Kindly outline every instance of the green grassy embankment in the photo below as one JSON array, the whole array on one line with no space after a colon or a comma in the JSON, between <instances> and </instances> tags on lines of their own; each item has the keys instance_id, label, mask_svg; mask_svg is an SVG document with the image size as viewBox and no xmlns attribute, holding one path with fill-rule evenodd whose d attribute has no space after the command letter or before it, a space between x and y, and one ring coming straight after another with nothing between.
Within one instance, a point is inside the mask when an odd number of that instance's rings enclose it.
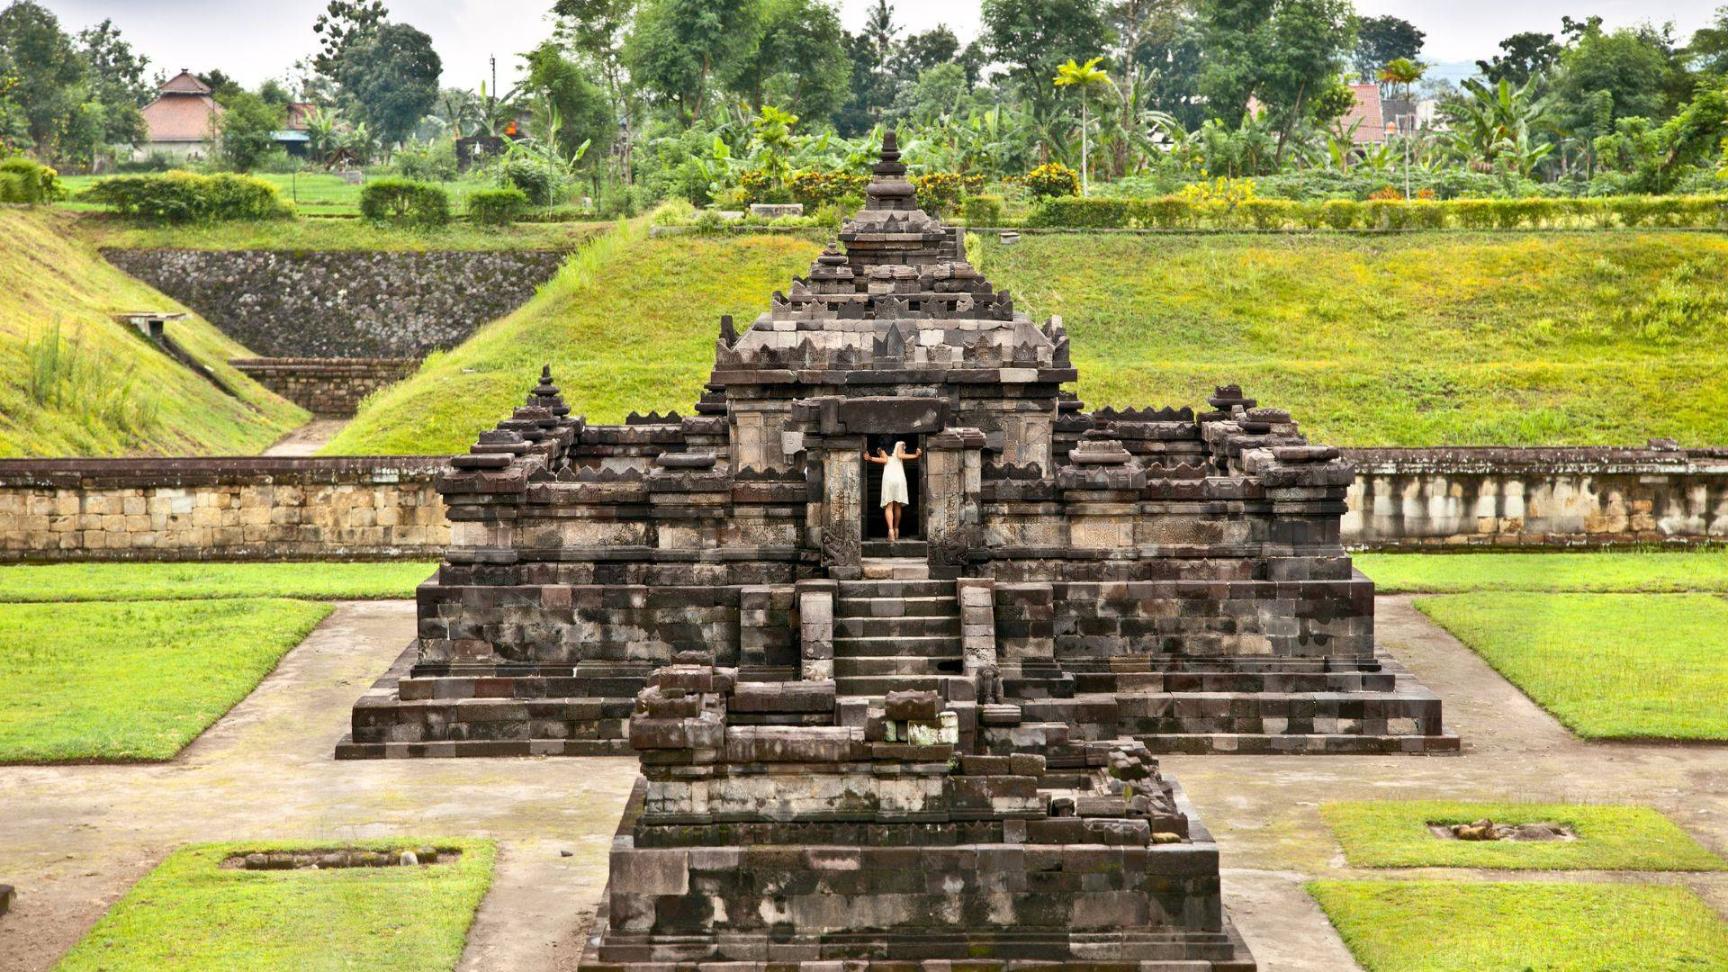
<instances>
[{"instance_id":1,"label":"green grassy embankment","mask_svg":"<svg viewBox=\"0 0 1728 972\"><path fill-rule=\"evenodd\" d=\"M0 336L0 457L47 456L115 456L129 454L255 454L310 417L305 411L268 391L227 365L229 358L250 356L247 350L195 315L168 324L170 335L197 360L210 367L242 397L235 399L112 318L122 312L186 310L169 298L107 264L91 246L72 237L69 216L54 211L0 208Z\"/></svg>"},{"instance_id":2,"label":"green grassy embankment","mask_svg":"<svg viewBox=\"0 0 1728 972\"><path fill-rule=\"evenodd\" d=\"M489 324L454 351L430 356L414 376L368 399L357 418L324 450L328 454L439 454L460 451L522 401L547 362L574 412L600 422L621 422L629 412L676 409L688 415L711 370L721 314L734 314L741 329L766 309L771 292L788 288L791 275L804 272L821 247L813 236L753 235L725 238L680 236L652 239L640 223L623 226L582 249L536 297L507 318Z\"/></svg>"},{"instance_id":3,"label":"green grassy embankment","mask_svg":"<svg viewBox=\"0 0 1728 972\"><path fill-rule=\"evenodd\" d=\"M519 224L503 227L479 226L460 220L443 227L383 225L359 219L290 219L182 225L146 225L109 216L84 215L76 221L79 236L102 248L141 249L348 251L448 251L575 250L612 226L606 222Z\"/></svg>"},{"instance_id":4,"label":"green grassy embankment","mask_svg":"<svg viewBox=\"0 0 1728 972\"><path fill-rule=\"evenodd\" d=\"M1090 405L1199 404L1216 384L1237 381L1266 404L1290 408L1314 440L1346 445L1523 444L1628 444L1666 435L1694 445L1728 441L1728 386L1716 379L1728 365L1728 240L1708 233L1618 232L1572 233L1259 236L1038 235L1009 248L986 240L977 254L987 273L1037 319L1060 313L1067 323L1081 377L1077 390ZM690 408L710 367L718 315L751 321L819 251L819 235L650 238L634 227L594 244L535 300L371 403L329 451L441 453L463 447L526 394L541 361L552 361L576 412L614 422L631 410Z\"/></svg>"}]
</instances>

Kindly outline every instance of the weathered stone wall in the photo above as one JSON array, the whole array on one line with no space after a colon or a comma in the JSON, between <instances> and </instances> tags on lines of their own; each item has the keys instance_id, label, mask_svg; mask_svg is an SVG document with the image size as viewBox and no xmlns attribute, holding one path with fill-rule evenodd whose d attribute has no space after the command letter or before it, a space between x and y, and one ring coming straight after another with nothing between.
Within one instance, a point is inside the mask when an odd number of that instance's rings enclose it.
<instances>
[{"instance_id":1,"label":"weathered stone wall","mask_svg":"<svg viewBox=\"0 0 1728 972\"><path fill-rule=\"evenodd\" d=\"M449 542L449 526L434 480L442 459L418 457L368 457L360 458L296 458L0 460L0 562L79 560L229 560L439 558Z\"/></svg>"},{"instance_id":2,"label":"weathered stone wall","mask_svg":"<svg viewBox=\"0 0 1728 972\"><path fill-rule=\"evenodd\" d=\"M416 369L417 361L406 358L246 358L231 360L230 364L269 389L319 416L353 416L364 398L376 390L404 379Z\"/></svg>"},{"instance_id":3,"label":"weathered stone wall","mask_svg":"<svg viewBox=\"0 0 1728 972\"><path fill-rule=\"evenodd\" d=\"M1690 544L1728 541L1728 450L1565 448L1346 449L1358 472L1342 527L1345 544L1359 549L1598 546L1645 543Z\"/></svg>"},{"instance_id":4,"label":"weathered stone wall","mask_svg":"<svg viewBox=\"0 0 1728 972\"><path fill-rule=\"evenodd\" d=\"M424 357L429 351L456 346L483 324L515 310L557 271L567 254L549 251L480 252L254 251L151 250L105 249L108 261L188 306L260 356L296 358Z\"/></svg>"}]
</instances>

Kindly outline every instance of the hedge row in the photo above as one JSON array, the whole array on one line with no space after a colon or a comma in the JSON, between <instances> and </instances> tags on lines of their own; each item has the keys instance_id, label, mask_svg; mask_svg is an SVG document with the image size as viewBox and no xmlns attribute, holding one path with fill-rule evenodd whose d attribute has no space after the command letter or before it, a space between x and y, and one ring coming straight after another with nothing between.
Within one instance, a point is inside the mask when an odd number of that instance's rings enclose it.
<instances>
[{"instance_id":1,"label":"hedge row","mask_svg":"<svg viewBox=\"0 0 1728 972\"><path fill-rule=\"evenodd\" d=\"M56 170L24 157L15 157L0 161L0 203L13 203L36 205L54 201L64 197L65 191L60 182Z\"/></svg>"},{"instance_id":2,"label":"hedge row","mask_svg":"<svg viewBox=\"0 0 1728 972\"><path fill-rule=\"evenodd\" d=\"M203 175L173 170L165 174L116 176L101 180L83 193L81 198L109 206L121 214L149 221L179 223L226 220L285 218L292 213L290 205L281 198L273 184L252 177L229 174Z\"/></svg>"},{"instance_id":3,"label":"hedge row","mask_svg":"<svg viewBox=\"0 0 1728 972\"><path fill-rule=\"evenodd\" d=\"M1728 228L1728 196L1656 197L1635 196L1574 199L1504 199L1325 201L1254 199L1229 207L1172 196L1152 199L1100 198L1056 198L1042 203L1026 220L1027 227L1094 228L1317 230L1509 229L1650 227Z\"/></svg>"}]
</instances>

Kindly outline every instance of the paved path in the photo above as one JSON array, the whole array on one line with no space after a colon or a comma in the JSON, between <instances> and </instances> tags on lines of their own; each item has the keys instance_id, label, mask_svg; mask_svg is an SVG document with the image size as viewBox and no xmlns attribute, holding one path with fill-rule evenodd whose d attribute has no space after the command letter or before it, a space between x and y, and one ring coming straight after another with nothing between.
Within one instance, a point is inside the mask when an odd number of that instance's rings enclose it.
<instances>
[{"instance_id":1,"label":"paved path","mask_svg":"<svg viewBox=\"0 0 1728 972\"><path fill-rule=\"evenodd\" d=\"M346 418L314 418L306 424L290 432L266 450L262 455L281 457L304 457L311 456L340 433L352 419Z\"/></svg>"},{"instance_id":2,"label":"paved path","mask_svg":"<svg viewBox=\"0 0 1728 972\"><path fill-rule=\"evenodd\" d=\"M445 760L335 763L329 755L357 695L392 662L413 633L413 606L407 603L344 603L257 691L172 763L153 766L0 767L0 878L21 889L14 912L0 920L0 971L48 969L128 886L176 846L192 841L470 835L496 838L503 848L495 883L476 920L462 969L562 970L575 968L581 929L603 886L609 842L636 769L633 759ZM1164 763L1179 777L1223 847L1227 903L1266 972L1333 972L1354 967L1336 935L1301 887L1312 876L1385 876L1348 870L1316 810L1323 800L1358 798L1465 798L1649 802L1660 807L1715 851L1728 853L1728 747L1604 745L1578 742L1462 646L1395 597L1380 600L1380 639L1446 702L1448 718L1466 740L1462 757L1169 757ZM1462 879L1662 880L1684 882L1728 915L1728 880L1722 877L1427 871Z\"/></svg>"}]
</instances>

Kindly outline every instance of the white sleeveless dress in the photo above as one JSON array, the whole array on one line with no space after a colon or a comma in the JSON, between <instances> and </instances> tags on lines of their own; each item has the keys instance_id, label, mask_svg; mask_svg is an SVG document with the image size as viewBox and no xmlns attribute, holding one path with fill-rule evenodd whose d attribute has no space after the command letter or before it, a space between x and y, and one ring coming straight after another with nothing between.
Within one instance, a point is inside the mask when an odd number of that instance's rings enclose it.
<instances>
[{"instance_id":1,"label":"white sleeveless dress","mask_svg":"<svg viewBox=\"0 0 1728 972\"><path fill-rule=\"evenodd\" d=\"M891 503L910 504L907 479L903 461L892 454L883 469L881 492L881 506L885 507Z\"/></svg>"}]
</instances>

